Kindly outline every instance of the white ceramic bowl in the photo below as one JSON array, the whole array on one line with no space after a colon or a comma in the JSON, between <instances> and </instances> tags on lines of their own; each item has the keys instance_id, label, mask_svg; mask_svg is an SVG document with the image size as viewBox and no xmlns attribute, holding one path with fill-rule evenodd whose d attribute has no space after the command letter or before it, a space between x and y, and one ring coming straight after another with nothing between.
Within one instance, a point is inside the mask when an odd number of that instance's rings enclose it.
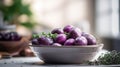
<instances>
[{"instance_id":1,"label":"white ceramic bowl","mask_svg":"<svg viewBox=\"0 0 120 67\"><path fill-rule=\"evenodd\" d=\"M32 45L31 47L35 54L46 63L73 63L71 64L83 63L87 61L91 60L95 57L99 50L100 52L101 48L102 50L103 44L99 44L95 45L83 46L46 46Z\"/></svg>"}]
</instances>

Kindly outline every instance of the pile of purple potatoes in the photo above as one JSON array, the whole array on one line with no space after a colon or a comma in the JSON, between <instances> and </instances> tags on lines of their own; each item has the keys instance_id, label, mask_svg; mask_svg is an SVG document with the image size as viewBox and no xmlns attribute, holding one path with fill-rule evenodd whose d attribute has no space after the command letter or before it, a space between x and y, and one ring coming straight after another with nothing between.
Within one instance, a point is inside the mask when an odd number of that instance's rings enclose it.
<instances>
[{"instance_id":1,"label":"pile of purple potatoes","mask_svg":"<svg viewBox=\"0 0 120 67\"><path fill-rule=\"evenodd\" d=\"M20 41L22 37L23 36L21 36L16 32L0 32L0 41Z\"/></svg>"},{"instance_id":2,"label":"pile of purple potatoes","mask_svg":"<svg viewBox=\"0 0 120 67\"><path fill-rule=\"evenodd\" d=\"M97 42L95 37L91 34L84 32L82 32L80 28L75 27L71 25L69 25L65 26L62 30L62 28L56 28L52 30L49 34L45 34L45 33L41 35L35 34L33 35L35 36L39 36L37 37L32 38L31 43L34 45L51 46L81 46L92 45L96 45L96 41Z\"/></svg>"}]
</instances>

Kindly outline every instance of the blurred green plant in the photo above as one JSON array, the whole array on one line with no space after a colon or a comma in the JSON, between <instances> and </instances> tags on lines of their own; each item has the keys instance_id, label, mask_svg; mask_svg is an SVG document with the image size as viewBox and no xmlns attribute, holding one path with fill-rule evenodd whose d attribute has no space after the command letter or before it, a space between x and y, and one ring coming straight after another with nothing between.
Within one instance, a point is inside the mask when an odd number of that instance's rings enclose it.
<instances>
[{"instance_id":1,"label":"blurred green plant","mask_svg":"<svg viewBox=\"0 0 120 67\"><path fill-rule=\"evenodd\" d=\"M21 25L29 29L32 29L34 27L35 23L36 22L33 22L31 18L32 14L31 10L29 9L30 5L31 4L24 4L23 5L22 0L12 0L13 2L13 4L9 6L4 4L3 2L0 2L0 10L3 14L4 21L6 21L8 25L9 24L14 24ZM24 22L23 22L17 19L22 15L26 15L28 18L28 20Z\"/></svg>"}]
</instances>

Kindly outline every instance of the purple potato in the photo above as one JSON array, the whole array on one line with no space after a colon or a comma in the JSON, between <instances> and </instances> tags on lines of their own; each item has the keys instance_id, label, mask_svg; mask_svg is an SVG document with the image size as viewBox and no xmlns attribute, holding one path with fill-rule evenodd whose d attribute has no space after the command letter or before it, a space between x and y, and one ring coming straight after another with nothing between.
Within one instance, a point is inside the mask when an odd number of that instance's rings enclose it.
<instances>
[{"instance_id":1,"label":"purple potato","mask_svg":"<svg viewBox=\"0 0 120 67\"><path fill-rule=\"evenodd\" d=\"M50 38L42 36L43 37L38 38L38 41L40 45L51 45L53 42L54 41Z\"/></svg>"},{"instance_id":2,"label":"purple potato","mask_svg":"<svg viewBox=\"0 0 120 67\"><path fill-rule=\"evenodd\" d=\"M4 34L6 33L0 32L0 41L3 41L4 39Z\"/></svg>"},{"instance_id":3,"label":"purple potato","mask_svg":"<svg viewBox=\"0 0 120 67\"><path fill-rule=\"evenodd\" d=\"M19 36L17 32L9 32L11 42L12 41L17 41L21 40L22 37L20 35Z\"/></svg>"},{"instance_id":4,"label":"purple potato","mask_svg":"<svg viewBox=\"0 0 120 67\"><path fill-rule=\"evenodd\" d=\"M22 38L22 36L13 36L15 37L14 40L15 41L20 41Z\"/></svg>"},{"instance_id":5,"label":"purple potato","mask_svg":"<svg viewBox=\"0 0 120 67\"><path fill-rule=\"evenodd\" d=\"M9 32L10 36L18 36L17 32Z\"/></svg>"},{"instance_id":6,"label":"purple potato","mask_svg":"<svg viewBox=\"0 0 120 67\"><path fill-rule=\"evenodd\" d=\"M55 28L57 29L53 29L51 33L53 34L57 33L55 34L63 34L65 32L60 28Z\"/></svg>"},{"instance_id":7,"label":"purple potato","mask_svg":"<svg viewBox=\"0 0 120 67\"><path fill-rule=\"evenodd\" d=\"M89 33L84 32L83 31L81 35L84 36L89 35Z\"/></svg>"},{"instance_id":8,"label":"purple potato","mask_svg":"<svg viewBox=\"0 0 120 67\"><path fill-rule=\"evenodd\" d=\"M71 38L67 40L66 40L64 44L66 46L73 46L75 41L75 40Z\"/></svg>"},{"instance_id":9,"label":"purple potato","mask_svg":"<svg viewBox=\"0 0 120 67\"><path fill-rule=\"evenodd\" d=\"M5 33L3 36L4 40L6 41L10 41L11 40L10 37L11 37L9 33Z\"/></svg>"},{"instance_id":10,"label":"purple potato","mask_svg":"<svg viewBox=\"0 0 120 67\"><path fill-rule=\"evenodd\" d=\"M52 46L63 46L61 44L57 43L53 43Z\"/></svg>"},{"instance_id":11,"label":"purple potato","mask_svg":"<svg viewBox=\"0 0 120 67\"><path fill-rule=\"evenodd\" d=\"M0 42L2 39L2 35L0 33Z\"/></svg>"},{"instance_id":12,"label":"purple potato","mask_svg":"<svg viewBox=\"0 0 120 67\"><path fill-rule=\"evenodd\" d=\"M32 39L32 41L31 41L33 45L39 45L38 39Z\"/></svg>"},{"instance_id":13,"label":"purple potato","mask_svg":"<svg viewBox=\"0 0 120 67\"><path fill-rule=\"evenodd\" d=\"M93 35L83 32L82 35L83 36L87 39L88 43L88 45L95 45L96 43L96 39Z\"/></svg>"},{"instance_id":14,"label":"purple potato","mask_svg":"<svg viewBox=\"0 0 120 67\"><path fill-rule=\"evenodd\" d=\"M16 33L18 32L1 32L0 35L0 40L5 41L17 41L21 40L22 37L21 36Z\"/></svg>"},{"instance_id":15,"label":"purple potato","mask_svg":"<svg viewBox=\"0 0 120 67\"><path fill-rule=\"evenodd\" d=\"M75 38L74 39L81 36L82 33L80 29L79 28L76 28L72 29L72 30L69 34L70 39L71 38Z\"/></svg>"},{"instance_id":16,"label":"purple potato","mask_svg":"<svg viewBox=\"0 0 120 67\"><path fill-rule=\"evenodd\" d=\"M11 41L19 41L23 38L20 36L15 35L16 36L11 36Z\"/></svg>"},{"instance_id":17,"label":"purple potato","mask_svg":"<svg viewBox=\"0 0 120 67\"><path fill-rule=\"evenodd\" d=\"M84 46L88 44L86 43L88 43L86 38L82 36L78 37L75 39L75 45L77 45Z\"/></svg>"},{"instance_id":18,"label":"purple potato","mask_svg":"<svg viewBox=\"0 0 120 67\"><path fill-rule=\"evenodd\" d=\"M64 34L58 34L55 39L56 44L57 43L64 44L65 40L66 42L67 36Z\"/></svg>"},{"instance_id":19,"label":"purple potato","mask_svg":"<svg viewBox=\"0 0 120 67\"><path fill-rule=\"evenodd\" d=\"M66 25L68 26L65 26L63 30L65 30L63 31L67 33L71 32L74 27L75 26L70 25Z\"/></svg>"}]
</instances>

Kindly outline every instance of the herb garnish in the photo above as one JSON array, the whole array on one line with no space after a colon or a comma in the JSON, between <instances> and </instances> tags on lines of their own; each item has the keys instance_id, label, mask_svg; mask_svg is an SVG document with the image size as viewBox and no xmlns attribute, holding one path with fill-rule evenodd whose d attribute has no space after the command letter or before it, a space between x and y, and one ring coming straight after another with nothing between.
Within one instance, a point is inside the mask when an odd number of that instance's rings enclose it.
<instances>
[{"instance_id":1,"label":"herb garnish","mask_svg":"<svg viewBox=\"0 0 120 67\"><path fill-rule=\"evenodd\" d=\"M116 50L112 50L114 51L108 52L99 56L98 60L96 60L93 62L88 62L89 65L109 65L120 64L120 52L117 52Z\"/></svg>"},{"instance_id":2,"label":"herb garnish","mask_svg":"<svg viewBox=\"0 0 120 67\"><path fill-rule=\"evenodd\" d=\"M34 38L38 38L42 36L48 37L53 39L56 38L57 34L53 34L49 32L50 33L41 32L43 33L37 34L33 34L32 36L33 40Z\"/></svg>"}]
</instances>

